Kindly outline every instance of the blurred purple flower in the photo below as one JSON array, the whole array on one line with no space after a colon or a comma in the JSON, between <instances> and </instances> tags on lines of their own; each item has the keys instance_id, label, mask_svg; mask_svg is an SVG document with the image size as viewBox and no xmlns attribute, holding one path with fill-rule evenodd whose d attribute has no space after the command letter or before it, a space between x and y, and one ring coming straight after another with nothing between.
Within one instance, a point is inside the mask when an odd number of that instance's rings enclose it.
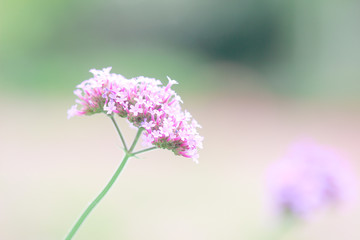
<instances>
[{"instance_id":1,"label":"blurred purple flower","mask_svg":"<svg viewBox=\"0 0 360 240\"><path fill-rule=\"evenodd\" d=\"M347 162L337 153L331 149L316 144L312 142L303 142L294 143L287 155L281 160L273 164L269 169L267 181L270 193L276 212L282 214L291 214L300 217L307 217L315 211L327 206L342 204L349 201L354 195L355 191L355 178Z\"/></svg>"}]
</instances>

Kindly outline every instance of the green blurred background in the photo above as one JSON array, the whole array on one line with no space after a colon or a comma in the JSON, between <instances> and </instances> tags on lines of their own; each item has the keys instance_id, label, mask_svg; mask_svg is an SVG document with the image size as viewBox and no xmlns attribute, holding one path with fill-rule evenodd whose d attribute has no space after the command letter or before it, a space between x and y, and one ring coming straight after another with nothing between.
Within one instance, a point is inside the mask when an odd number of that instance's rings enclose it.
<instances>
[{"instance_id":1,"label":"green blurred background","mask_svg":"<svg viewBox=\"0 0 360 240\"><path fill-rule=\"evenodd\" d=\"M23 90L44 94L48 92L62 94L80 80L88 78L86 71L90 68L100 68L113 65L115 71L129 77L140 75L146 75L162 78L168 74L177 79L189 89L215 88L221 85L233 84L240 81L244 68L256 75L260 83L276 91L292 95L326 95L348 98L359 93L359 46L360 34L357 25L359 21L359 2L350 0L342 1L267 1L263 0L221 1L159 1L58 1L10 1L2 0L0 11L0 41L1 85L2 89Z\"/></svg>"},{"instance_id":2,"label":"green blurred background","mask_svg":"<svg viewBox=\"0 0 360 240\"><path fill-rule=\"evenodd\" d=\"M354 171L359 172L360 112L360 27L360 2L355 0L292 0L288 1L270 0L207 1L173 0L165 1L121 0L88 1L0 0L0 106L2 110L0 118L0 239L62 239L83 209L104 185L120 161L122 153L111 122L103 116L80 117L67 122L66 111L75 101L72 92L77 84L90 77L89 69L112 66L114 72L129 78L141 75L165 80L169 76L181 83L174 88L183 97L184 105L203 126L201 134L205 136L204 150L200 151L200 166L162 151L150 153L142 161L134 158L109 194L80 230L77 239L266 239L267 232L277 231L276 221L267 214L263 178L268 164L282 156L291 142L305 136L343 151L354 166ZM313 221L294 228L284 239L360 239L356 225L360 220L360 210L357 201L349 213L323 212ZM119 121L129 140L134 134L123 121Z\"/></svg>"}]
</instances>

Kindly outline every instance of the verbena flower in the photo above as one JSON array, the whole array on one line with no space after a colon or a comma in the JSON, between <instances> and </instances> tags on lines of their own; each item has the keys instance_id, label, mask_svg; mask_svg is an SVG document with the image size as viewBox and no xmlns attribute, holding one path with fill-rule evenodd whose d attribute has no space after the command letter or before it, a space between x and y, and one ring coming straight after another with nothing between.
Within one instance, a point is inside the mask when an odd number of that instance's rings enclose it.
<instances>
[{"instance_id":1,"label":"verbena flower","mask_svg":"<svg viewBox=\"0 0 360 240\"><path fill-rule=\"evenodd\" d=\"M196 162L198 162L198 155L197 148L202 148L203 137L200 136L196 129L201 127L191 116L188 112L182 112L180 104L182 102L181 98L171 89L172 85L179 84L168 77L168 84L164 86L160 80L141 76L136 78L128 79L118 74L110 73L111 67L100 70L91 69L90 71L94 76L78 85L74 93L78 98L75 105L68 110L68 118L79 115L91 115L97 113L116 114L121 117L125 118L134 126L138 128L144 128L143 137L143 145L153 145L159 148L169 149L177 155L181 155L188 158L192 158Z\"/></svg>"},{"instance_id":2,"label":"verbena flower","mask_svg":"<svg viewBox=\"0 0 360 240\"><path fill-rule=\"evenodd\" d=\"M330 205L340 204L348 201L353 193L354 178L351 170L347 163L337 153L330 149L315 144L310 142L300 142L293 145L285 158L273 164L269 170L268 179L268 183L271 196L277 212L284 214L291 214L300 217L306 217L317 210Z\"/></svg>"}]
</instances>

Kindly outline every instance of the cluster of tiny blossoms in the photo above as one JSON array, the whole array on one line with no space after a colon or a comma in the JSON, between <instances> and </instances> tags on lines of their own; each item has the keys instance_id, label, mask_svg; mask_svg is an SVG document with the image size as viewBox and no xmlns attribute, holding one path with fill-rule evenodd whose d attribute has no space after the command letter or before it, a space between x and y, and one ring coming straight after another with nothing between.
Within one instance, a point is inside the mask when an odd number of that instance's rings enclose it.
<instances>
[{"instance_id":1,"label":"cluster of tiny blossoms","mask_svg":"<svg viewBox=\"0 0 360 240\"><path fill-rule=\"evenodd\" d=\"M141 76L136 78L128 79L118 74L110 73L111 67L100 70L90 70L94 77L84 81L78 85L74 93L78 97L77 104L71 107L68 111L68 118L78 115L91 115L97 113L116 114L123 118L127 118L131 125L144 128L142 137L144 146L154 146L161 148L172 150L175 154L190 158L197 162L198 158L197 148L202 148L203 137L198 134L197 129L202 127L192 117L189 112L181 110L180 102L182 103L181 98L171 88L171 86L178 83L168 77L168 84L164 87L160 80Z\"/></svg>"},{"instance_id":2,"label":"cluster of tiny blossoms","mask_svg":"<svg viewBox=\"0 0 360 240\"><path fill-rule=\"evenodd\" d=\"M355 193L355 183L354 176L346 161L339 156L339 154L332 150L309 141L301 141L293 145L284 159L273 164L269 170L268 181L270 193L277 212L284 213L289 213L298 217L308 217L315 211L327 206L348 203L353 197Z\"/></svg>"}]
</instances>

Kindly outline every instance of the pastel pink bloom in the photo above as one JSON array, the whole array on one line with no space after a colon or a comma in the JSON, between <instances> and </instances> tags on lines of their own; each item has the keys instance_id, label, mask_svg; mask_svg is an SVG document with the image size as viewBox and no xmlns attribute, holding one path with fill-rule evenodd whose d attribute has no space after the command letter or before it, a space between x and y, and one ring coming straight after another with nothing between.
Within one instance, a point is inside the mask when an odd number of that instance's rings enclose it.
<instances>
[{"instance_id":1,"label":"pastel pink bloom","mask_svg":"<svg viewBox=\"0 0 360 240\"><path fill-rule=\"evenodd\" d=\"M147 101L142 97L144 96L142 96L138 97L134 98L134 99L137 103L138 104L140 105L145 103Z\"/></svg>"},{"instance_id":2,"label":"pastel pink bloom","mask_svg":"<svg viewBox=\"0 0 360 240\"><path fill-rule=\"evenodd\" d=\"M199 124L198 123L195 119L193 119L191 124L193 124L191 125L195 128L201 128L203 127Z\"/></svg>"},{"instance_id":3,"label":"pastel pink bloom","mask_svg":"<svg viewBox=\"0 0 360 240\"><path fill-rule=\"evenodd\" d=\"M156 130L154 131L152 131L152 136L156 139L162 136L163 135L159 132L161 131Z\"/></svg>"},{"instance_id":4,"label":"pastel pink bloom","mask_svg":"<svg viewBox=\"0 0 360 240\"><path fill-rule=\"evenodd\" d=\"M67 112L68 116L66 117L69 119L73 117L74 116L83 114L81 112L77 110L77 105L73 105Z\"/></svg>"},{"instance_id":5,"label":"pastel pink bloom","mask_svg":"<svg viewBox=\"0 0 360 240\"><path fill-rule=\"evenodd\" d=\"M111 113L116 112L116 108L115 103L114 101L109 101L107 105L104 106L104 111L107 111L107 114L113 114Z\"/></svg>"},{"instance_id":6,"label":"pastel pink bloom","mask_svg":"<svg viewBox=\"0 0 360 240\"><path fill-rule=\"evenodd\" d=\"M171 78L167 76L168 82L169 80L167 87L166 85L165 91L167 91L172 85L177 84L179 83L175 80L172 80Z\"/></svg>"},{"instance_id":7,"label":"pastel pink bloom","mask_svg":"<svg viewBox=\"0 0 360 240\"><path fill-rule=\"evenodd\" d=\"M118 103L122 103L126 101L127 101L128 97L128 94L124 92L120 91L118 93L117 91L116 97L114 97L116 102Z\"/></svg>"},{"instance_id":8,"label":"pastel pink bloom","mask_svg":"<svg viewBox=\"0 0 360 240\"><path fill-rule=\"evenodd\" d=\"M138 114L143 112L143 110L139 104L137 102L135 105L131 105L130 108L130 110L129 111L135 115L133 116L137 116Z\"/></svg>"},{"instance_id":9,"label":"pastel pink bloom","mask_svg":"<svg viewBox=\"0 0 360 240\"><path fill-rule=\"evenodd\" d=\"M77 115L90 115L98 113L116 114L119 116L127 119L132 127L147 129L143 133L143 138L146 145L152 144L157 147L171 150L176 155L181 155L197 161L198 157L197 148L202 148L203 137L200 136L197 130L200 126L187 111L183 112L180 104L183 100L171 88L174 84L178 84L178 82L168 77L168 83L165 87L159 80L142 76L130 79L126 79L122 75L111 73L111 67L101 70L91 69L90 71L94 76L78 85L74 93L78 98L76 101L80 107L79 111L75 105L68 112L68 118Z\"/></svg>"},{"instance_id":10,"label":"pastel pink bloom","mask_svg":"<svg viewBox=\"0 0 360 240\"><path fill-rule=\"evenodd\" d=\"M179 83L175 80L172 80L168 75L167 77L168 81L169 81L168 85L173 86L171 85L177 84Z\"/></svg>"},{"instance_id":11,"label":"pastel pink bloom","mask_svg":"<svg viewBox=\"0 0 360 240\"><path fill-rule=\"evenodd\" d=\"M188 138L188 134L183 130L179 130L181 131L178 131L178 135L182 141L183 140L184 140Z\"/></svg>"},{"instance_id":12,"label":"pastel pink bloom","mask_svg":"<svg viewBox=\"0 0 360 240\"><path fill-rule=\"evenodd\" d=\"M287 155L281 160L273 164L269 169L267 181L271 198L276 211L280 213L289 213L301 217L306 217L310 215L314 212L329 205L334 205L343 204L349 201L354 194L354 189L355 182L353 173L347 162L337 153L331 149L309 142L300 142L293 145Z\"/></svg>"},{"instance_id":13,"label":"pastel pink bloom","mask_svg":"<svg viewBox=\"0 0 360 240\"><path fill-rule=\"evenodd\" d=\"M150 121L148 122L144 121L141 126L147 130L152 130L150 129L156 125L152 122L154 121Z\"/></svg>"},{"instance_id":14,"label":"pastel pink bloom","mask_svg":"<svg viewBox=\"0 0 360 240\"><path fill-rule=\"evenodd\" d=\"M153 136L149 134L150 135L142 135L142 144L144 147L148 147L152 146L153 141L155 140Z\"/></svg>"}]
</instances>

